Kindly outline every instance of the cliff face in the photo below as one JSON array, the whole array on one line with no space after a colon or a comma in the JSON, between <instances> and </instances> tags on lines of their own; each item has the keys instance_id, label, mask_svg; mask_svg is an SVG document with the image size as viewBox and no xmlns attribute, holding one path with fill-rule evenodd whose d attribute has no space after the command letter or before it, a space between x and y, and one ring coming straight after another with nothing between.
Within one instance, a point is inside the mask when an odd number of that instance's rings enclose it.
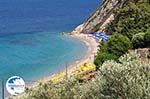
<instances>
[{"instance_id":1,"label":"cliff face","mask_svg":"<svg viewBox=\"0 0 150 99\"><path fill-rule=\"evenodd\" d=\"M100 31L104 30L108 23L110 23L114 18L114 10L116 10L118 8L122 7L123 5L127 0L104 0L102 4L90 18L89 16L89 19L84 23L77 27L72 33L72 34L79 33L86 33L86 34L88 33Z\"/></svg>"}]
</instances>

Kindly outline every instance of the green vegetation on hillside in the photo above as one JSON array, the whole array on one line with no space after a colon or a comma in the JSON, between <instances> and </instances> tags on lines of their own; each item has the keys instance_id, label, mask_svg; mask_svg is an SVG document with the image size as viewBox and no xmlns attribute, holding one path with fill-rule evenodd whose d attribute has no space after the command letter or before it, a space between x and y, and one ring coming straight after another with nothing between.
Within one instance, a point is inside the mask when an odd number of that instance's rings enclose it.
<instances>
[{"instance_id":1,"label":"green vegetation on hillside","mask_svg":"<svg viewBox=\"0 0 150 99\"><path fill-rule=\"evenodd\" d=\"M108 26L107 31L112 34L116 34L117 33L122 34L126 36L131 39L132 39L133 35L134 35L141 32L146 32L147 30L150 26L150 0L129 0L125 3L127 4L124 4L123 8L119 9L118 8L116 12L115 13L115 20Z\"/></svg>"},{"instance_id":2,"label":"green vegetation on hillside","mask_svg":"<svg viewBox=\"0 0 150 99\"><path fill-rule=\"evenodd\" d=\"M128 49L133 48L139 48L150 47L150 0L127 0L127 1L122 8L117 9L115 12L114 20L110 23L106 29L106 32L112 35L112 38L109 39L107 43L100 47L100 49L103 49L104 46L105 50L101 50L99 51L94 63L98 66L96 67L99 68L100 64L101 66L103 62L107 60L117 60L116 57L118 57L122 55L128 51ZM111 54L111 58L110 56Z\"/></svg>"},{"instance_id":3,"label":"green vegetation on hillside","mask_svg":"<svg viewBox=\"0 0 150 99\"><path fill-rule=\"evenodd\" d=\"M126 53L128 49L132 47L131 41L125 36L124 36L120 34L116 34L114 35L110 38L106 44L104 42L100 47L100 49L96 58L94 62L97 66L98 69L100 64L101 65L103 65L101 64L107 60L115 60L117 61L120 56Z\"/></svg>"},{"instance_id":4,"label":"green vegetation on hillside","mask_svg":"<svg viewBox=\"0 0 150 99\"><path fill-rule=\"evenodd\" d=\"M119 58L120 63L118 63L114 61L108 61L103 64L99 69L98 74L94 79L90 81L86 81L82 83L80 83L76 81L68 81L65 83L54 85L50 82L45 84L39 85L40 86L36 89L31 89L27 90L25 96L17 99L149 99L150 97L150 61L148 61L142 62L144 61L140 59L140 56L136 53L131 53L123 56Z\"/></svg>"}]
</instances>

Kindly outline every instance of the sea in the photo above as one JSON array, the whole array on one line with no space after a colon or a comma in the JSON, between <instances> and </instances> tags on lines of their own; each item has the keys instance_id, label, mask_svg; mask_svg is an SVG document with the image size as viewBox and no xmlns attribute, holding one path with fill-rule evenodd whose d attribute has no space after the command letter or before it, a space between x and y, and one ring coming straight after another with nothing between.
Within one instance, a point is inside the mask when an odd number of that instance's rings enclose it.
<instances>
[{"instance_id":1,"label":"sea","mask_svg":"<svg viewBox=\"0 0 150 99\"><path fill-rule=\"evenodd\" d=\"M5 80L12 76L21 76L24 80L29 81L27 80L35 81L39 79L54 73L59 72L64 69L66 65L69 65L80 59L84 57L87 51L87 46L83 42L76 39L67 35L62 35L62 31L67 33L70 32L77 26L82 23L86 21L91 14L97 9L101 2L100 0L0 0L0 81Z\"/></svg>"}]
</instances>

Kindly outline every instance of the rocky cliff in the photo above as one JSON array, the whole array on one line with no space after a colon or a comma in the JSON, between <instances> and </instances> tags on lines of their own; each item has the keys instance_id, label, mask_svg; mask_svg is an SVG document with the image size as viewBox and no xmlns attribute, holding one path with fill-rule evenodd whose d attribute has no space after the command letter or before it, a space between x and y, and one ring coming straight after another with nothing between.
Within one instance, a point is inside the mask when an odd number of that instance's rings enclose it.
<instances>
[{"instance_id":1,"label":"rocky cliff","mask_svg":"<svg viewBox=\"0 0 150 99\"><path fill-rule=\"evenodd\" d=\"M100 31L99 32L104 30L105 28L108 24L109 23L114 19L114 11L119 8L123 6L123 4L128 0L104 0L103 2L97 10L88 18L86 22L77 27L72 33L72 34L79 33L87 33L85 34L89 33L94 32Z\"/></svg>"}]
</instances>

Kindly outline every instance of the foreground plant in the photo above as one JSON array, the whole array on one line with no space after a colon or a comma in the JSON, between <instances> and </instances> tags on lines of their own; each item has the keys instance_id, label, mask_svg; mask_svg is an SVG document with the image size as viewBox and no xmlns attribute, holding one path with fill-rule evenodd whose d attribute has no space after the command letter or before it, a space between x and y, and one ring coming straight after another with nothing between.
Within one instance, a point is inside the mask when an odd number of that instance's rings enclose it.
<instances>
[{"instance_id":1,"label":"foreground plant","mask_svg":"<svg viewBox=\"0 0 150 99\"><path fill-rule=\"evenodd\" d=\"M19 99L150 99L150 60L141 58L139 57L141 56L134 52L127 54L119 58L119 63L116 62L112 60L113 61L107 61L101 66L97 76L96 78L93 78L93 80L80 83L76 81L68 81L62 84L54 85L50 82L39 86L37 89L32 90L28 90L23 97L16 98Z\"/></svg>"}]
</instances>

